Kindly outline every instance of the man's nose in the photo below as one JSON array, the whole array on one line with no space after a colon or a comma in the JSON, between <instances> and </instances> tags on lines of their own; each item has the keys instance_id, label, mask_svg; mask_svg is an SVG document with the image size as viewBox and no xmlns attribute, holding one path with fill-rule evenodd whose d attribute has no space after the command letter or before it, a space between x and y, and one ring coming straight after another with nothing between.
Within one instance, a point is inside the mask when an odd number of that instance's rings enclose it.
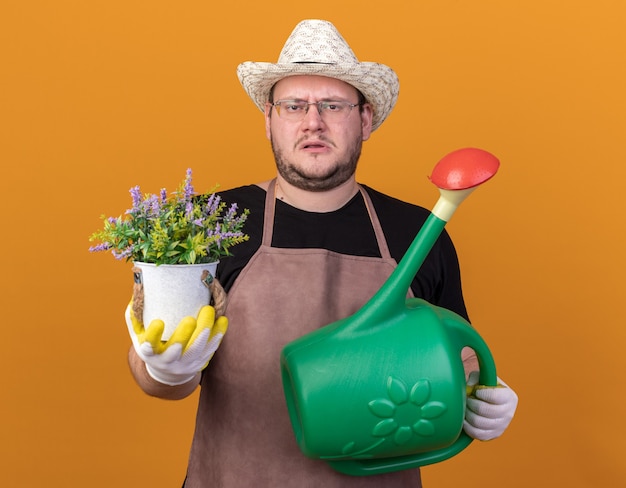
<instances>
[{"instance_id":1,"label":"man's nose","mask_svg":"<svg viewBox=\"0 0 626 488\"><path fill-rule=\"evenodd\" d=\"M303 120L303 124L304 124L310 128L316 128L324 124L324 122L321 115L319 105L317 104L309 104Z\"/></svg>"}]
</instances>

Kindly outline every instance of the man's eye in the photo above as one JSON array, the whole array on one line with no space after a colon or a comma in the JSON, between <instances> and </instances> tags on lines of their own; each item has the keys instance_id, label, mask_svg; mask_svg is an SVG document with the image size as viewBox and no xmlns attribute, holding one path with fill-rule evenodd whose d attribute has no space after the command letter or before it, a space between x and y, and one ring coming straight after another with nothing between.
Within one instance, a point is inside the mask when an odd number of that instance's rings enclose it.
<instances>
[{"instance_id":1,"label":"man's eye","mask_svg":"<svg viewBox=\"0 0 626 488\"><path fill-rule=\"evenodd\" d=\"M328 111L331 112L340 111L342 108L341 104L335 103L326 103L328 104L324 104L323 108Z\"/></svg>"},{"instance_id":2,"label":"man's eye","mask_svg":"<svg viewBox=\"0 0 626 488\"><path fill-rule=\"evenodd\" d=\"M285 104L285 109L289 112L297 112L303 110L303 105L301 104L296 104L290 103L292 104Z\"/></svg>"}]
</instances>

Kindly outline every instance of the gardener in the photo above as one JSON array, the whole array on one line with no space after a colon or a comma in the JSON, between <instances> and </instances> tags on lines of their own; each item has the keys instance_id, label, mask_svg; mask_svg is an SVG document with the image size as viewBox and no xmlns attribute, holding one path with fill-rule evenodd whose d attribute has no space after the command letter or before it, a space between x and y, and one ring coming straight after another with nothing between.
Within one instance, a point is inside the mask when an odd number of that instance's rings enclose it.
<instances>
[{"instance_id":1,"label":"gardener","mask_svg":"<svg viewBox=\"0 0 626 488\"><path fill-rule=\"evenodd\" d=\"M251 239L237 246L235 256L222 260L217 277L228 293L228 332L221 343L224 319L212 331L213 309L205 306L198 319L198 327L207 329L192 341L186 353L180 356L180 348L161 354L153 353L149 342L130 350L130 366L140 387L150 395L171 399L185 398L201 385L197 419L185 486L189 488L206 487L421 487L419 469L356 478L335 472L326 462L307 458L298 449L284 400L279 360L283 345L315 329L349 315L361 307L387 279L429 214L427 210L392 198L355 182L355 172L363 141L384 122L396 103L399 86L395 72L383 64L359 62L332 23L308 19L298 24L284 46L277 64L246 62L237 67L241 84L254 103L264 112L266 134L271 143L278 171L275 180L222 192L223 199L251 210L245 229ZM456 253L449 237L444 231L412 283L410 293L466 317ZM516 409L517 396L509 387L480 389L476 399L468 399L464 429L473 438L487 440L500 436L510 423ZM474 355L465 356L466 373L479 369ZM146 337L141 333L137 345Z\"/></svg>"}]
</instances>

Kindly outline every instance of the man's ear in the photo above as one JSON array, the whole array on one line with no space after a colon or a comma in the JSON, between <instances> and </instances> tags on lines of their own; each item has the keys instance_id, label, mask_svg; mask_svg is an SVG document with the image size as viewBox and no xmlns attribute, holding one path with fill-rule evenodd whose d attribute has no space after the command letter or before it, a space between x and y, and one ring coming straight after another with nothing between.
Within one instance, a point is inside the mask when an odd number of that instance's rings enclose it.
<instances>
[{"instance_id":1,"label":"man's ear","mask_svg":"<svg viewBox=\"0 0 626 488\"><path fill-rule=\"evenodd\" d=\"M361 108L362 132L362 140L364 141L368 140L370 136L372 131L372 127L373 111L371 106L369 103L365 103Z\"/></svg>"},{"instance_id":2,"label":"man's ear","mask_svg":"<svg viewBox=\"0 0 626 488\"><path fill-rule=\"evenodd\" d=\"M268 140L271 140L271 129L270 124L271 120L272 104L268 102L266 102L264 111L266 136Z\"/></svg>"}]
</instances>

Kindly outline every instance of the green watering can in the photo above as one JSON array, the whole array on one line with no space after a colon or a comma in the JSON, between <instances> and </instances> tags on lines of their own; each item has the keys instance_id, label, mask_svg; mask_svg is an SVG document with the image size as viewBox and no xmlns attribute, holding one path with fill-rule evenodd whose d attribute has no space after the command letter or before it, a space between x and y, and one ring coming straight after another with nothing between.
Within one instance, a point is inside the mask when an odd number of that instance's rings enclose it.
<instances>
[{"instance_id":1,"label":"green watering can","mask_svg":"<svg viewBox=\"0 0 626 488\"><path fill-rule=\"evenodd\" d=\"M281 354L282 379L289 415L299 447L306 456L327 461L336 471L351 475L370 475L418 467L446 460L463 450L472 440L462 429L466 403L466 380L460 351L466 346L476 351L480 368L480 384L490 386L497 385L495 364L486 343L466 320L453 312L416 298L405 298L410 284L448 221L460 203L479 185L491 178L499 167L499 160L486 151L468 147L448 154L435 167L430 179L440 189L440 198L396 269L375 295L354 315L325 326L286 345Z\"/></svg>"}]
</instances>

